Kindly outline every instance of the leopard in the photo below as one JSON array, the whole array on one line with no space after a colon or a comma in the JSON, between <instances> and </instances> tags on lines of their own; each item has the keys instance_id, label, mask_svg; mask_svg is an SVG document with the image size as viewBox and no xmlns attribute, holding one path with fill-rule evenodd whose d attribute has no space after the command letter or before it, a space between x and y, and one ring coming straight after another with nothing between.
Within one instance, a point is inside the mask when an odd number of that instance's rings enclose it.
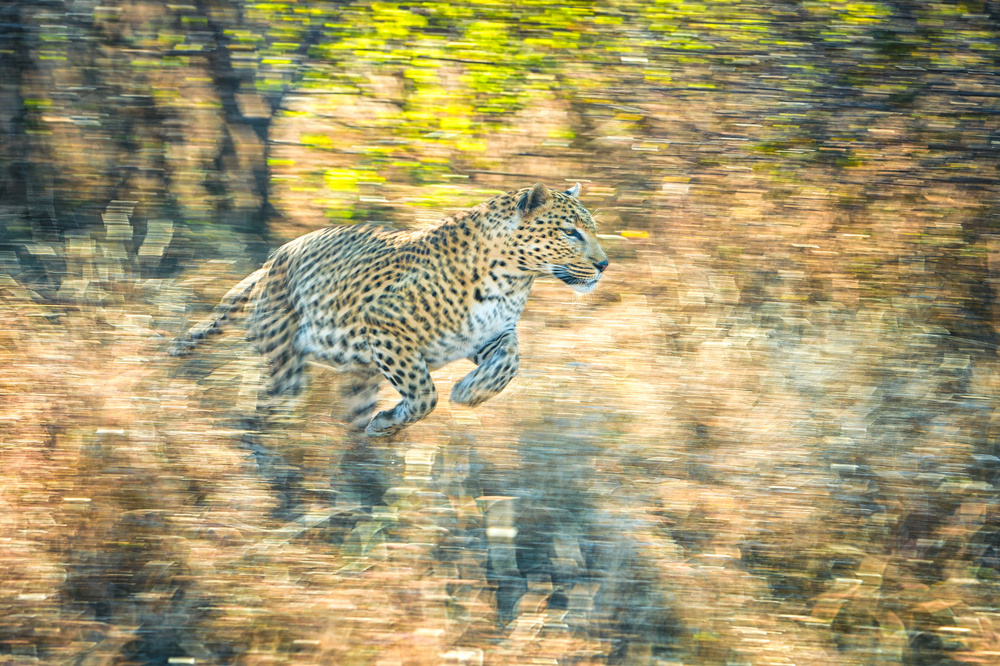
<instances>
[{"instance_id":1,"label":"leopard","mask_svg":"<svg viewBox=\"0 0 1000 666\"><path fill-rule=\"evenodd\" d=\"M580 183L562 192L537 182L530 187L508 191L422 228L403 230L376 224L339 225L310 232L277 248L264 265L229 290L209 316L175 340L169 354L183 356L239 319L245 319L246 333L269 363L261 401L294 400L306 389L309 360L332 367L345 377L339 392L341 417L350 429L375 437L390 436L428 416L439 402L431 372L458 359L468 359L476 366L451 388L450 402L473 408L500 393L518 373L520 361L517 327L536 278L552 276L581 294L594 290L610 263L599 239L593 216L580 201ZM384 379L401 397L394 406L377 412L377 394Z\"/></svg>"}]
</instances>

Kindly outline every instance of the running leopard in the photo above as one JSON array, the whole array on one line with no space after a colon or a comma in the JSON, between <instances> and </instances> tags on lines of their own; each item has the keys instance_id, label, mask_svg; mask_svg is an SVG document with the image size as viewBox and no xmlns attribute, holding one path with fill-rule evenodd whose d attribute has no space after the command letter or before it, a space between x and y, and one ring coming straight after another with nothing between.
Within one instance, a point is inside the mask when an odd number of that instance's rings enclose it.
<instances>
[{"instance_id":1,"label":"running leopard","mask_svg":"<svg viewBox=\"0 0 1000 666\"><path fill-rule=\"evenodd\" d=\"M280 247L264 265L229 291L207 320L193 327L176 341L170 354L182 355L244 314L249 334L270 364L266 400L296 398L305 388L307 358L313 356L349 375L342 390L344 419L353 427L374 436L390 435L430 414L439 400L430 372L460 358L468 358L477 366L452 388L450 401L472 407L500 393L519 371L517 325L536 277L552 275L582 294L595 288L609 262L599 243L591 215L578 199L580 184L562 193L540 183L501 195L414 232L365 225L333 227L309 233ZM377 391L383 378L402 396L394 407L375 413Z\"/></svg>"}]
</instances>

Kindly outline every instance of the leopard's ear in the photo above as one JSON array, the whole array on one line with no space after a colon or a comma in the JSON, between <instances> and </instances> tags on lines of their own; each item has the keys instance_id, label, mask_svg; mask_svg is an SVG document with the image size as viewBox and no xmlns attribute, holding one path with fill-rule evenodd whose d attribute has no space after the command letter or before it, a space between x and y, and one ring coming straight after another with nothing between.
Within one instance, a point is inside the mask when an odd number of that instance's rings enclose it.
<instances>
[{"instance_id":1,"label":"leopard's ear","mask_svg":"<svg viewBox=\"0 0 1000 666\"><path fill-rule=\"evenodd\" d=\"M551 195L547 187L541 183L535 183L526 193L522 195L517 205L517 209L523 214L527 214L537 209L550 201Z\"/></svg>"},{"instance_id":2,"label":"leopard's ear","mask_svg":"<svg viewBox=\"0 0 1000 666\"><path fill-rule=\"evenodd\" d=\"M579 182L578 182L569 189L565 191L565 194L573 198L578 198L582 188Z\"/></svg>"}]
</instances>

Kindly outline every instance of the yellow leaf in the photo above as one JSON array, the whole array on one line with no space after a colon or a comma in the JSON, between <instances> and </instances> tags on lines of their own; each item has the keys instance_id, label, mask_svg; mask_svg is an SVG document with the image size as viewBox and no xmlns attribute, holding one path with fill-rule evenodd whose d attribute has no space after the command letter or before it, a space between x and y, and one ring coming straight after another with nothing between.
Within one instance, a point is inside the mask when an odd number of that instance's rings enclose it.
<instances>
[{"instance_id":1,"label":"yellow leaf","mask_svg":"<svg viewBox=\"0 0 1000 666\"><path fill-rule=\"evenodd\" d=\"M620 233L621 236L625 238L649 238L649 233L646 231L622 230Z\"/></svg>"}]
</instances>

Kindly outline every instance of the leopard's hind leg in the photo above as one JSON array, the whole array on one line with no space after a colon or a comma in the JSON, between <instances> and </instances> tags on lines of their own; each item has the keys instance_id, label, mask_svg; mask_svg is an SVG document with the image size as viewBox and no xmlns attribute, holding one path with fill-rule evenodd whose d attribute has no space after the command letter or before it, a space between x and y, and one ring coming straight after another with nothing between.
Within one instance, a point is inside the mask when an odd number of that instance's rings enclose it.
<instances>
[{"instance_id":1,"label":"leopard's hind leg","mask_svg":"<svg viewBox=\"0 0 1000 666\"><path fill-rule=\"evenodd\" d=\"M284 273L285 264L279 256L275 261L257 300L250 320L249 337L256 341L258 348L268 363L268 376L258 402L258 411L270 411L275 408L286 411L293 409L306 388L306 353L298 343L300 319L287 297L287 279Z\"/></svg>"},{"instance_id":2,"label":"leopard's hind leg","mask_svg":"<svg viewBox=\"0 0 1000 666\"><path fill-rule=\"evenodd\" d=\"M377 406L377 396L382 376L377 372L372 371L367 373L353 372L344 376L340 390L341 401L339 414L352 430L363 431L370 421Z\"/></svg>"}]
</instances>

